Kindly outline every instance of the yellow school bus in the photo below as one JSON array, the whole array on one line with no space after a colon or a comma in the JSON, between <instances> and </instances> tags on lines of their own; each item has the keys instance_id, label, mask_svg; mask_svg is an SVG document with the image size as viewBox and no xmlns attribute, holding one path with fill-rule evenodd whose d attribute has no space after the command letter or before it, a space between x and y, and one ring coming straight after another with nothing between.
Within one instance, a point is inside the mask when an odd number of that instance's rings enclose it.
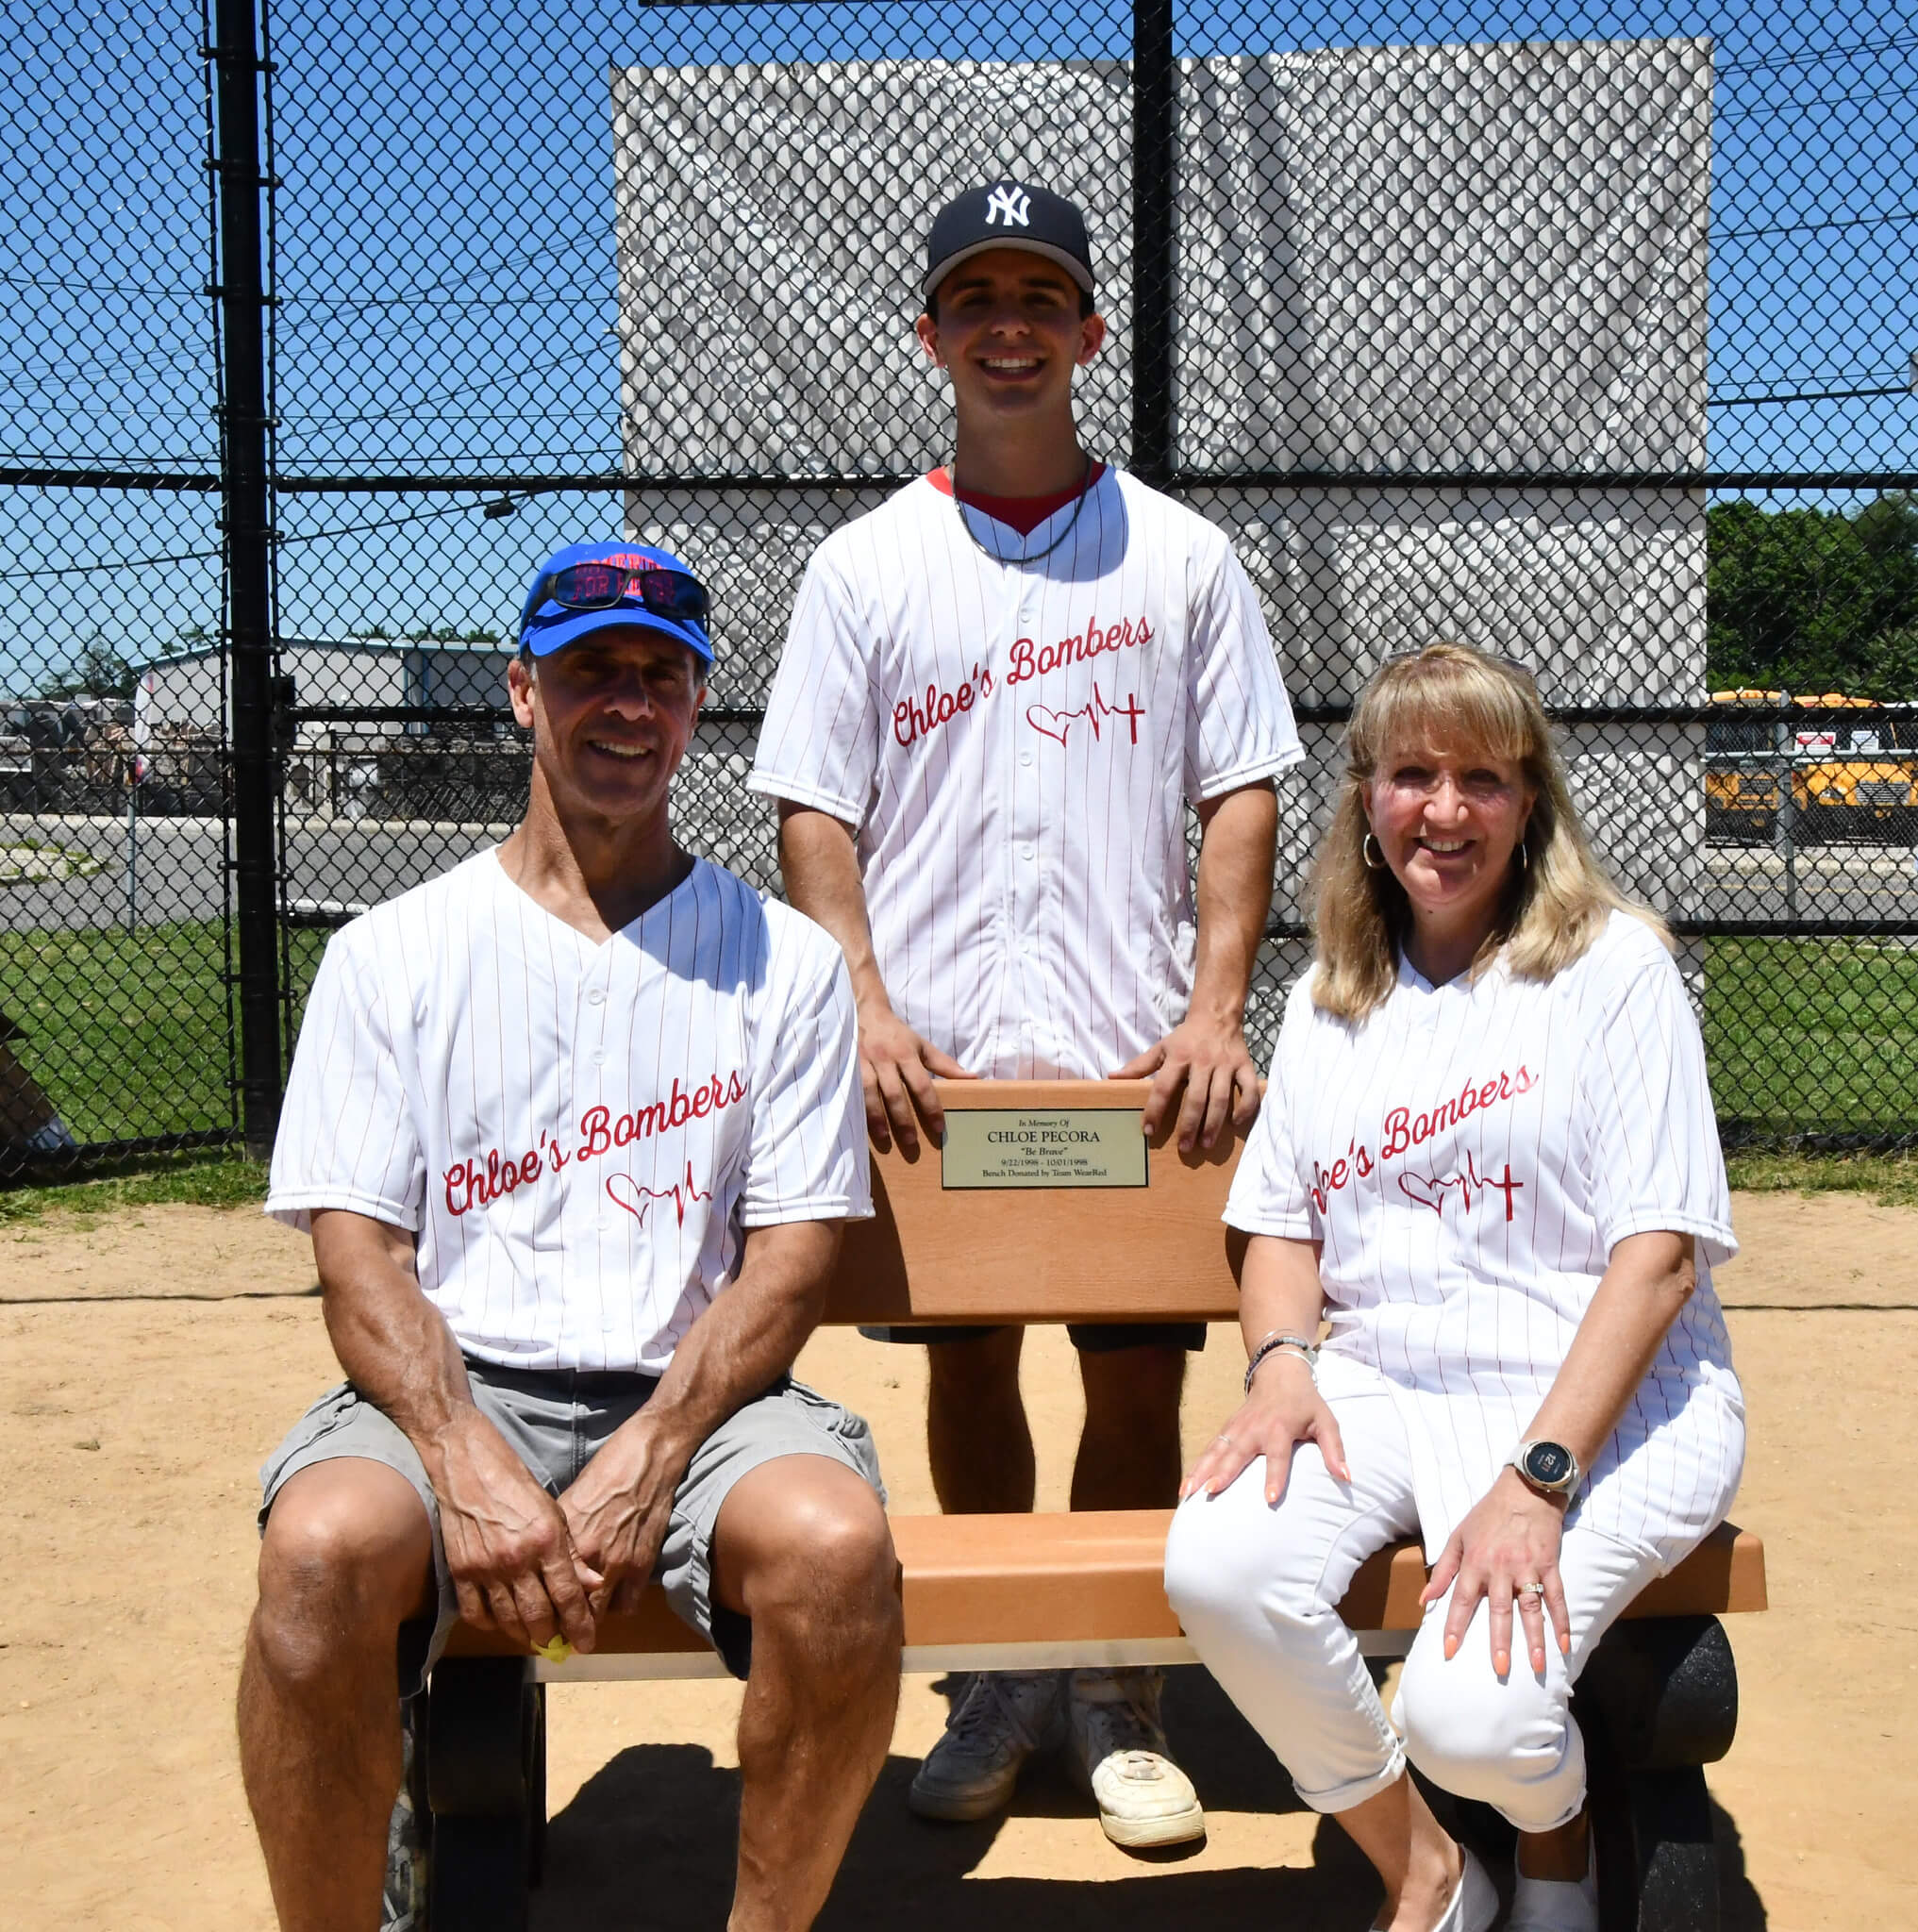
<instances>
[{"instance_id":1,"label":"yellow school bus","mask_svg":"<svg viewBox=\"0 0 1918 1932\"><path fill-rule=\"evenodd\" d=\"M1707 725L1706 797L1708 839L1714 842L1763 844L1777 837L1782 781L1790 773L1790 838L1794 844L1882 843L1918 845L1918 705L1886 703L1837 693L1800 693L1742 689L1711 692L1711 702L1726 710ZM1791 702L1842 714L1817 723L1785 724L1765 716L1738 717L1741 706L1773 710Z\"/></svg>"}]
</instances>

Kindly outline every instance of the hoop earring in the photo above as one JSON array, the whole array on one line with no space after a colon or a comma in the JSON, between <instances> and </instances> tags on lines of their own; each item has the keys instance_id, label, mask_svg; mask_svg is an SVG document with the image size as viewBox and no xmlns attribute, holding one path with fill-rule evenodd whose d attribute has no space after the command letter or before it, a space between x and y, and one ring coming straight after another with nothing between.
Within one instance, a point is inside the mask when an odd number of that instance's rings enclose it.
<instances>
[{"instance_id":1,"label":"hoop earring","mask_svg":"<svg viewBox=\"0 0 1918 1932\"><path fill-rule=\"evenodd\" d=\"M1516 852L1520 869L1522 873L1528 871L1529 861L1528 850L1526 841L1522 839L1517 845Z\"/></svg>"},{"instance_id":2,"label":"hoop earring","mask_svg":"<svg viewBox=\"0 0 1918 1932\"><path fill-rule=\"evenodd\" d=\"M1375 871L1385 869L1385 859L1374 835L1369 829L1361 840L1361 858L1367 869ZM1370 855L1376 851L1378 856L1376 859Z\"/></svg>"}]
</instances>

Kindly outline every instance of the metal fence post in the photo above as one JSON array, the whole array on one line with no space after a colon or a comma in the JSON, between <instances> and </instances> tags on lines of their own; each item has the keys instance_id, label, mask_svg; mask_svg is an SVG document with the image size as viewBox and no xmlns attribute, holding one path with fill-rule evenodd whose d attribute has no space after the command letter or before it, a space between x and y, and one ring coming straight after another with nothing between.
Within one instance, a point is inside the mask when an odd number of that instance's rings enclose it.
<instances>
[{"instance_id":1,"label":"metal fence post","mask_svg":"<svg viewBox=\"0 0 1918 1932\"><path fill-rule=\"evenodd\" d=\"M1774 820L1773 845L1781 856L1784 902L1783 916L1788 924L1796 923L1799 915L1796 808L1794 788L1796 744L1793 725L1782 723L1775 727L1775 742L1778 754L1776 808Z\"/></svg>"},{"instance_id":2,"label":"metal fence post","mask_svg":"<svg viewBox=\"0 0 1918 1932\"><path fill-rule=\"evenodd\" d=\"M1133 220L1133 289L1134 317L1131 470L1142 479L1162 488L1172 473L1174 455L1174 297L1176 70L1173 0L1134 0L1132 76Z\"/></svg>"},{"instance_id":3,"label":"metal fence post","mask_svg":"<svg viewBox=\"0 0 1918 1932\"><path fill-rule=\"evenodd\" d=\"M281 1061L272 680L274 658L265 334L268 304L262 275L262 199L268 185L262 169L259 92L263 66L258 0L216 0L217 175L221 266L218 291L225 357L222 459L226 559L235 904L238 942L242 1124L247 1153L259 1159L270 1154L279 1111Z\"/></svg>"}]
</instances>

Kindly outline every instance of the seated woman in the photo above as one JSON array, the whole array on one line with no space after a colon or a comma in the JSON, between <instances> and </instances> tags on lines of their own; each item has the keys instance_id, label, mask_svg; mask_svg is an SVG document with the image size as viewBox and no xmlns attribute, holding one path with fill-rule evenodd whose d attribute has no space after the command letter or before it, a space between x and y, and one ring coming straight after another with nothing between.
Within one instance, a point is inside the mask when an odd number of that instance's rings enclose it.
<instances>
[{"instance_id":1,"label":"seated woman","mask_svg":"<svg viewBox=\"0 0 1918 1932\"><path fill-rule=\"evenodd\" d=\"M1168 1544L1166 1591L1200 1657L1291 1772L1305 1802L1337 1817L1383 1877L1392 1932L1485 1932L1498 1908L1490 1876L1439 1825L1405 1769L1500 1810L1521 1832L1512 1932L1596 1928L1581 1739L1570 1713L1572 1687L1596 1641L1646 1583L1676 1563L1725 1517L1742 1472L1743 1407L1709 1269L1737 1251L1700 1038L1659 920L1624 898L1590 855L1530 677L1470 649L1443 643L1387 665L1356 707L1338 809L1317 863L1317 961L1291 996L1263 1107L1225 1217L1251 1236L1242 1281L1247 1398L1188 1474ZM1337 1607L1364 1557L1416 1530L1433 1568L1391 1723Z\"/></svg>"}]
</instances>

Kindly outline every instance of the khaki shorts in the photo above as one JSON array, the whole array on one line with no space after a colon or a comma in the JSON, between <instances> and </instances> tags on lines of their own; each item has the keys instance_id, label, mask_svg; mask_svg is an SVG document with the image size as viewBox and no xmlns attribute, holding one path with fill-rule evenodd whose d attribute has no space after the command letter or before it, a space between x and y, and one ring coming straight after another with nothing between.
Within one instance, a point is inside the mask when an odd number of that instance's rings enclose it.
<instances>
[{"instance_id":1,"label":"khaki shorts","mask_svg":"<svg viewBox=\"0 0 1918 1932\"><path fill-rule=\"evenodd\" d=\"M676 1491L657 1573L675 1614L711 1643L732 1674L743 1679L750 1664L750 1622L712 1601L711 1541L722 1505L736 1481L762 1463L792 1455L818 1455L842 1462L885 1496L870 1429L862 1419L798 1381L786 1376L721 1424L696 1452ZM568 1371L525 1372L470 1360L466 1364L475 1400L549 1493L557 1496L572 1484L607 1439L642 1407L659 1383L647 1375ZM400 1693L414 1694L460 1618L441 1536L438 1503L417 1452L399 1427L348 1383L325 1394L296 1424L262 1469L261 1530L279 1489L296 1472L336 1457L359 1457L385 1464L407 1478L419 1495L431 1524L439 1610L424 1650L414 1629L402 1635Z\"/></svg>"}]
</instances>

